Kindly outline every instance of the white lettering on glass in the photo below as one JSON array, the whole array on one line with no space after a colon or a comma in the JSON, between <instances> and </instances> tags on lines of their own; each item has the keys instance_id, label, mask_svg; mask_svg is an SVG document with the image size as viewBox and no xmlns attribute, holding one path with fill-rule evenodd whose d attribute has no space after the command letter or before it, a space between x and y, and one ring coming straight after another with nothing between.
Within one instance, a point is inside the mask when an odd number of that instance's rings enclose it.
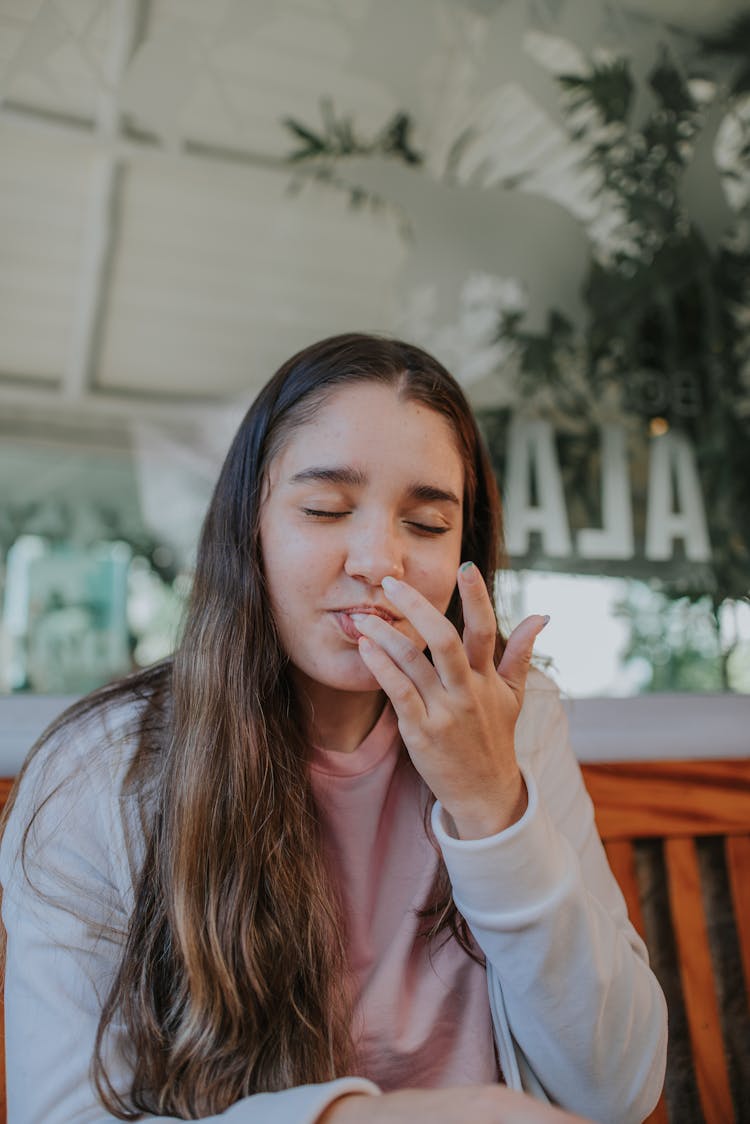
<instances>
[{"instance_id":1,"label":"white lettering on glass","mask_svg":"<svg viewBox=\"0 0 750 1124\"><path fill-rule=\"evenodd\" d=\"M704 506L693 448L683 434L670 432L651 439L650 449L646 525L645 557L649 560L660 561L672 558L674 550L674 539L683 539L687 559L698 562L710 562L711 552Z\"/></svg>"},{"instance_id":2,"label":"white lettering on glass","mask_svg":"<svg viewBox=\"0 0 750 1124\"><path fill-rule=\"evenodd\" d=\"M601 430L601 494L602 528L582 528L577 535L578 552L581 557L593 559L629 559L635 555L632 509L625 429L620 425L604 425Z\"/></svg>"},{"instance_id":3,"label":"white lettering on glass","mask_svg":"<svg viewBox=\"0 0 750 1124\"><path fill-rule=\"evenodd\" d=\"M523 419L513 416L510 425L506 465L507 473L505 493L506 544L510 555L523 555L529 550L529 536L536 531L541 537L543 551L549 557L565 557L572 553L571 539L553 428L548 421L536 419ZM532 480L535 485L536 497L532 491Z\"/></svg>"}]
</instances>

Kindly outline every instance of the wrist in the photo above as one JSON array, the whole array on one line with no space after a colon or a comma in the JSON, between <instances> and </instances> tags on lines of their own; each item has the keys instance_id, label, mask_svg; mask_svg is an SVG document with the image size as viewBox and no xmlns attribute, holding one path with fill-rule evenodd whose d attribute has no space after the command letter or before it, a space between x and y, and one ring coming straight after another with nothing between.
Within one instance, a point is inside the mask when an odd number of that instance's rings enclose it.
<instances>
[{"instance_id":1,"label":"wrist","mask_svg":"<svg viewBox=\"0 0 750 1124\"><path fill-rule=\"evenodd\" d=\"M456 828L459 840L468 840L485 838L502 832L520 820L528 807L528 794L522 774L518 769L512 780L504 784L501 795L494 798L492 802L483 801L448 810Z\"/></svg>"}]
</instances>

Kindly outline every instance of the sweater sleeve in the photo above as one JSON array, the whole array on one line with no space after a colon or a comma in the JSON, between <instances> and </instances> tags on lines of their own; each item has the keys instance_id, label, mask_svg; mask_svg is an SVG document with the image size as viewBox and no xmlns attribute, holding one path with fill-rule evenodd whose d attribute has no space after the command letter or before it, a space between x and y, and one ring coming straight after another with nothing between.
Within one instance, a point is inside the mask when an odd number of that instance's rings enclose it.
<instances>
[{"instance_id":1,"label":"sweater sleeve","mask_svg":"<svg viewBox=\"0 0 750 1124\"><path fill-rule=\"evenodd\" d=\"M553 1102L607 1124L638 1124L652 1110L662 1088L666 1058L666 1006L660 987L649 967L645 946L628 920L624 899L610 870L594 823L593 808L567 737L567 720L557 690L537 672L533 680L542 684L527 692L527 717L518 756L528 791L528 806L522 818L502 833L478 840L457 840L451 821L438 802L433 809L433 827L451 879L455 902L486 956L490 990L497 986L521 1071L533 1076L527 1087L540 1087Z\"/></svg>"},{"instance_id":2,"label":"sweater sleeve","mask_svg":"<svg viewBox=\"0 0 750 1124\"><path fill-rule=\"evenodd\" d=\"M0 880L3 886L2 915L7 934L5 982L6 1054L8 1119L17 1124L104 1124L116 1119L103 1108L91 1078L91 1064L101 1009L117 970L122 949L122 935L131 907L129 877L119 812L111 777L98 765L92 770L79 761L71 779L62 779L66 768L32 765L19 790L0 849ZM250 1096L206 1120L230 1124L313 1124L331 1103L346 1093L378 1094L378 1087L363 1078L351 1078ZM107 1041L108 1071L116 1088L126 1090L129 1082L128 1046L123 1029L116 1026ZM36 819L28 837L25 871L19 859L21 839L32 809L47 794L51 796Z\"/></svg>"}]
</instances>

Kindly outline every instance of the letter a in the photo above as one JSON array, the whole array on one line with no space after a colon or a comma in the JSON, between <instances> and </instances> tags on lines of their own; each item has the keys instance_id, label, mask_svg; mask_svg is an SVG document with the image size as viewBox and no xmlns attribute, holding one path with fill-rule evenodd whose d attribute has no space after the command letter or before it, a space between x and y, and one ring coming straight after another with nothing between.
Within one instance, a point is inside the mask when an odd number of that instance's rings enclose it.
<instances>
[{"instance_id":1,"label":"letter a","mask_svg":"<svg viewBox=\"0 0 750 1124\"><path fill-rule=\"evenodd\" d=\"M628 464L624 427L617 425L604 425L601 431L601 488L602 528L582 528L577 535L578 552L582 558L603 559L631 559L635 554L632 510L630 497Z\"/></svg>"},{"instance_id":2,"label":"letter a","mask_svg":"<svg viewBox=\"0 0 750 1124\"><path fill-rule=\"evenodd\" d=\"M646 526L645 554L648 559L661 561L673 558L674 538L684 539L686 558L696 562L708 562L711 558L711 550L701 489L693 449L684 435L671 432L651 439ZM673 510L673 483L677 509Z\"/></svg>"},{"instance_id":3,"label":"letter a","mask_svg":"<svg viewBox=\"0 0 750 1124\"><path fill-rule=\"evenodd\" d=\"M535 531L541 535L543 552L549 557L564 557L571 554L571 539L552 427L548 421L520 419L514 416L511 422L506 463L505 514L507 550L511 555L520 556L528 551L530 534ZM538 504L532 504L532 469L534 474Z\"/></svg>"}]
</instances>

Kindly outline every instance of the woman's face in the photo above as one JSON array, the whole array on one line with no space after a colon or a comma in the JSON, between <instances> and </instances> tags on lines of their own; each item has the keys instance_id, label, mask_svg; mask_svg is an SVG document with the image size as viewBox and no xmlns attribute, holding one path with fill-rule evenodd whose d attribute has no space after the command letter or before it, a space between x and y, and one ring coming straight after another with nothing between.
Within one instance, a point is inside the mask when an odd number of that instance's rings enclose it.
<instances>
[{"instance_id":1,"label":"woman's face","mask_svg":"<svg viewBox=\"0 0 750 1124\"><path fill-rule=\"evenodd\" d=\"M270 465L268 488L261 513L260 530L263 563L278 631L301 686L321 685L339 691L374 691L380 689L358 654L357 633L348 613L377 610L393 620L393 626L424 649L425 643L408 621L397 616L380 584L387 574L409 582L444 614L454 591L461 550L464 471L453 430L441 415L421 403L401 400L393 388L375 383L343 386L324 402L311 420L295 430Z\"/></svg>"}]
</instances>

